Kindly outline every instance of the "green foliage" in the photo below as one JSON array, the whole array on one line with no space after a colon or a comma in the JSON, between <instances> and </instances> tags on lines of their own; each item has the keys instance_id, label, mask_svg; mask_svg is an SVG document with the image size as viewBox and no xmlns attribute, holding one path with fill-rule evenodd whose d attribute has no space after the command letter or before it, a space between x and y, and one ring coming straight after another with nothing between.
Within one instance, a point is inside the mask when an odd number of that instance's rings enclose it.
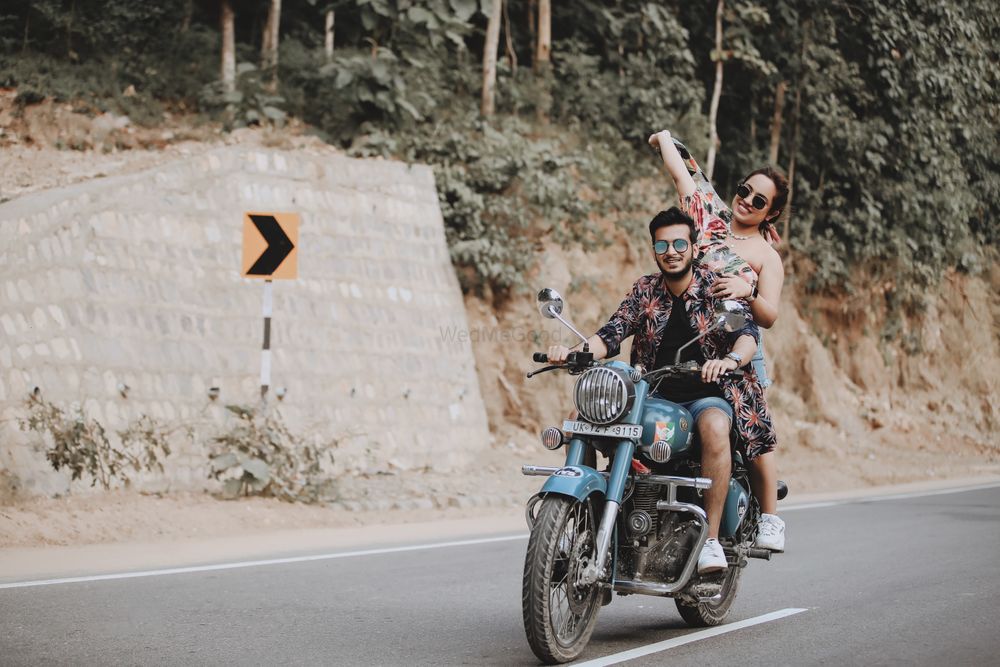
<instances>
[{"instance_id":1,"label":"green foliage","mask_svg":"<svg viewBox=\"0 0 1000 667\"><path fill-rule=\"evenodd\" d=\"M380 154L432 163L436 171L449 242L466 288L504 290L516 285L535 260L538 239L548 235L568 244L597 242L592 221L603 213L639 208L624 199L625 184L656 173L644 139L655 129L669 128L701 157L707 149L706 103L719 58L725 63L715 184L723 195L768 157L776 86L787 83L778 163L787 170L795 156L796 172L788 243L817 269L807 279L816 290L846 286L859 275L874 274L895 284L894 307L909 308L949 265L975 272L1000 238L996 222L1000 203L998 47L1000 16L989 0L826 3L821 0L726 0L724 50L717 54L714 43L715 3L587 0L554 4L552 67L539 74L531 71L534 46L528 19L533 0L507 0L497 79L497 116L487 123L478 119L482 52L489 0L313 0L283 2L279 92L265 91L253 66L243 66L238 94L224 95L217 82L219 37L214 5L180 0L138 4L113 0L13 0L0 9L0 85L17 86L25 103L39 95L90 102L94 106L157 118L160 104L194 103L236 125L283 121L285 112L310 122L330 141L361 155ZM263 0L235 1L240 61L256 60L267 3ZM323 14L336 11L336 51L329 61L322 50ZM122 97L130 85L138 95Z\"/></svg>"},{"instance_id":2,"label":"green foliage","mask_svg":"<svg viewBox=\"0 0 1000 667\"><path fill-rule=\"evenodd\" d=\"M49 97L59 101L84 102L95 109L128 114L133 121L151 124L161 122L164 103L174 106L194 108L199 91L216 77L218 70L214 54L219 36L210 29L194 25L189 31L174 35L174 41L147 45L147 49L95 52L68 61L65 56L31 50L0 50L0 86L17 88L20 94L28 94L41 99ZM192 53L206 55L192 59Z\"/></svg>"},{"instance_id":3,"label":"green foliage","mask_svg":"<svg viewBox=\"0 0 1000 667\"><path fill-rule=\"evenodd\" d=\"M19 420L21 429L44 435L48 444L46 457L56 471L67 468L75 481L87 474L91 479L91 487L99 484L107 491L118 481L127 486L131 483L131 474L139 472L163 472L162 460L172 452L169 443L171 431L144 415L117 434L121 445L112 444L103 425L87 416L81 407L77 406L68 412L34 394L24 403L29 415Z\"/></svg>"},{"instance_id":4,"label":"green foliage","mask_svg":"<svg viewBox=\"0 0 1000 667\"><path fill-rule=\"evenodd\" d=\"M797 161L790 241L795 249L810 256L817 269L809 281L814 290L849 284L861 265L870 277L888 280L895 286L889 309L913 309L947 266L976 270L985 247L997 244L996 223L1000 190L996 128L1000 107L996 78L998 19L988 3L980 0L966 3L913 0L904 7L872 0L845 4L803 0L759 0L738 4L767 14L769 28L748 33L734 15L726 39L751 40L757 57L774 66L772 71L737 63L727 64L719 129L723 141L715 176L721 191L728 190L746 172L762 163L767 153L775 86L781 79L789 82L779 160L787 168L798 125ZM707 12L688 8L681 14L686 25L694 25L692 48L707 55L713 30ZM795 119L795 96L801 99L801 114Z\"/></svg>"},{"instance_id":5,"label":"green foliage","mask_svg":"<svg viewBox=\"0 0 1000 667\"><path fill-rule=\"evenodd\" d=\"M471 115L439 124L428 133L415 133L393 139L383 134L372 134L353 148L357 154L364 155L390 149L409 160L430 163L435 167L438 192L452 256L465 289L481 289L484 285L500 291L524 286L524 274L536 261L535 246L545 236L568 246L579 244L590 248L601 242L591 217L606 210L600 198L582 198L579 182L608 182L601 158L593 146L571 147L550 138L530 135L530 125L512 116L490 125Z\"/></svg>"},{"instance_id":6,"label":"green foliage","mask_svg":"<svg viewBox=\"0 0 1000 667\"><path fill-rule=\"evenodd\" d=\"M278 498L290 502L316 503L332 495L334 487L333 481L322 469L322 460L334 461L331 448L322 448L306 443L288 429L276 411L265 409L260 410L236 405L227 405L227 409L237 417L237 422L231 429L213 438L214 445L210 457L210 478L223 480L223 496L229 498L253 495Z\"/></svg>"},{"instance_id":7,"label":"green foliage","mask_svg":"<svg viewBox=\"0 0 1000 667\"><path fill-rule=\"evenodd\" d=\"M199 99L200 107L215 116L222 118L228 128L232 129L256 125L273 125L282 128L288 116L283 108L285 101L284 97L270 92L262 79L260 70L252 63L242 62L236 66L236 89L230 92L226 91L221 81L215 81L203 87Z\"/></svg>"}]
</instances>

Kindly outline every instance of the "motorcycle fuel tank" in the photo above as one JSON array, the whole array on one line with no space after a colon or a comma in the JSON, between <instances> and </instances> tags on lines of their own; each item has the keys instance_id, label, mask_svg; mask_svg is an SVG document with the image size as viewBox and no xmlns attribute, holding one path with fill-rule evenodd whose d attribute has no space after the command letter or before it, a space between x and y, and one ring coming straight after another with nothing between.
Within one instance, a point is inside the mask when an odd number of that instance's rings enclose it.
<instances>
[{"instance_id":1,"label":"motorcycle fuel tank","mask_svg":"<svg viewBox=\"0 0 1000 667\"><path fill-rule=\"evenodd\" d=\"M689 411L673 402L658 398L651 397L646 399L642 422L643 429L641 443L649 446L658 440L666 440L670 445L672 457L689 451L692 446L694 421Z\"/></svg>"}]
</instances>

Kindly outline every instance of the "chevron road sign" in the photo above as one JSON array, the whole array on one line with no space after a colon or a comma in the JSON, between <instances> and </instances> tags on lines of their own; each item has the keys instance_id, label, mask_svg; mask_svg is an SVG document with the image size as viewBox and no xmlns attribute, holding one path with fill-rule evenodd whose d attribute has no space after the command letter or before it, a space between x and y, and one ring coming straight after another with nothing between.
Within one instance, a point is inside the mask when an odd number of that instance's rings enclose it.
<instances>
[{"instance_id":1,"label":"chevron road sign","mask_svg":"<svg viewBox=\"0 0 1000 667\"><path fill-rule=\"evenodd\" d=\"M249 212L244 214L243 251L241 276L248 278L258 278L268 280L297 279L297 272L299 215L294 213L257 213Z\"/></svg>"}]
</instances>

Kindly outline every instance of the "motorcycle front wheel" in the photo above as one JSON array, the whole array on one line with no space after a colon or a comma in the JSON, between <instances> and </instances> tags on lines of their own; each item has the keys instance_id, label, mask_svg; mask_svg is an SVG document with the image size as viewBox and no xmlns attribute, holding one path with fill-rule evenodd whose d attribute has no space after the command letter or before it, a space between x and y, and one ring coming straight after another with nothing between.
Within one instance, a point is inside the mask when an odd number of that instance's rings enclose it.
<instances>
[{"instance_id":1,"label":"motorcycle front wheel","mask_svg":"<svg viewBox=\"0 0 1000 667\"><path fill-rule=\"evenodd\" d=\"M542 501L530 535L523 574L522 601L523 620L528 642L536 656L547 664L570 662L582 653L594 629L601 600L598 584L583 585L579 580L582 569L596 557L596 523L593 503L560 496L548 496Z\"/></svg>"}]
</instances>

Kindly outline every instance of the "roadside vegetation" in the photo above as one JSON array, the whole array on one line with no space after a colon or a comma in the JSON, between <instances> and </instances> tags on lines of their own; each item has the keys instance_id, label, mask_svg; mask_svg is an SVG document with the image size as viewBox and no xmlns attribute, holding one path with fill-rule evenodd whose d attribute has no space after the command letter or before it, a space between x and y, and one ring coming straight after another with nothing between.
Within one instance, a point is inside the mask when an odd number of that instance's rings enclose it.
<instances>
[{"instance_id":1,"label":"roadside vegetation","mask_svg":"<svg viewBox=\"0 0 1000 667\"><path fill-rule=\"evenodd\" d=\"M316 503L335 499L335 483L326 463L333 464L337 442L316 445L289 429L276 409L265 404L255 407L228 405L226 409L231 418L220 428L198 429L191 423L165 424L145 414L130 422L123 429L110 434L102 423L89 415L84 407L78 404L62 407L35 392L24 402L26 416L18 420L20 428L38 435L47 460L57 472L66 469L72 482L79 481L104 489L129 488L143 475L163 475L165 460L173 453L176 443L190 447L196 440L196 431L214 432L200 449L208 452L206 463L207 477L222 481L220 496L226 499L254 496L276 498L287 502Z\"/></svg>"},{"instance_id":2,"label":"roadside vegetation","mask_svg":"<svg viewBox=\"0 0 1000 667\"><path fill-rule=\"evenodd\" d=\"M301 119L328 141L356 155L385 155L434 164L450 248L465 289L500 294L519 287L541 237L587 246L603 242L592 221L611 212L647 210L662 203L627 199L628 183L658 176L644 139L654 129L669 128L709 165L721 194L730 195L739 177L761 162L775 162L789 173L793 182L792 212L779 226L804 284L814 290L839 292L879 281L889 309L918 312L924 294L951 268L977 273L996 249L1000 175L996 128L1000 119L997 67L1000 18L988 0L830 3L817 0L739 0L654 2L515 0L250 0L130 2L123 0L13 0L0 9L0 85L17 88L22 107L49 98L73 102L83 114L111 110L129 115L133 122L156 125L166 112L199 114L231 128ZM611 216L634 231L637 217Z\"/></svg>"}]
</instances>

